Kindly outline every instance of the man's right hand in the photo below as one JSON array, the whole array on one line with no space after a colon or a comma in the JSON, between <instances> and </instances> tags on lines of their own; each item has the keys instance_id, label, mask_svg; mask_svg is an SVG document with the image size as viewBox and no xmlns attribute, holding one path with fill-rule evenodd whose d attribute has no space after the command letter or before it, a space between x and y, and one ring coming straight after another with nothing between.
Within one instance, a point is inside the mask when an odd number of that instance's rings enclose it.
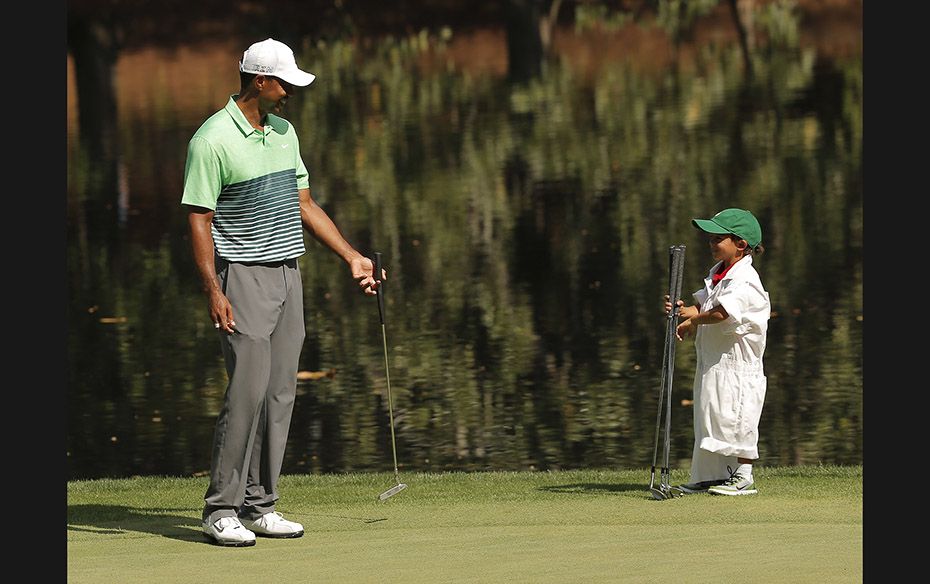
<instances>
[{"instance_id":1,"label":"man's right hand","mask_svg":"<svg viewBox=\"0 0 930 584\"><path fill-rule=\"evenodd\" d=\"M219 290L212 290L209 295L208 303L210 316L214 325L217 330L222 330L229 334L233 334L235 325L232 307L227 297Z\"/></svg>"},{"instance_id":2,"label":"man's right hand","mask_svg":"<svg viewBox=\"0 0 930 584\"><path fill-rule=\"evenodd\" d=\"M374 266L372 260L360 254L349 261L349 267L353 277L365 295L373 296L377 294L377 290L380 286L380 281L387 281L386 270L382 269L381 277L377 279L374 276Z\"/></svg>"}]
</instances>

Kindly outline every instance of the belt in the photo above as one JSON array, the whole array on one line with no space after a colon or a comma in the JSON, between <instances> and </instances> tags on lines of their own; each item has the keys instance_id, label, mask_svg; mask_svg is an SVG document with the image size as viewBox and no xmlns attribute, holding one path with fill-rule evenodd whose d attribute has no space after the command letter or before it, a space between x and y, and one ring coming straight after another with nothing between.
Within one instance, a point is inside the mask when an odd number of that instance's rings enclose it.
<instances>
[{"instance_id":1,"label":"belt","mask_svg":"<svg viewBox=\"0 0 930 584\"><path fill-rule=\"evenodd\" d=\"M275 268L285 266L296 269L297 267L297 258L292 258L268 262L254 262L234 260L226 260L222 258L218 258L219 262L233 263L249 267L262 267Z\"/></svg>"}]
</instances>

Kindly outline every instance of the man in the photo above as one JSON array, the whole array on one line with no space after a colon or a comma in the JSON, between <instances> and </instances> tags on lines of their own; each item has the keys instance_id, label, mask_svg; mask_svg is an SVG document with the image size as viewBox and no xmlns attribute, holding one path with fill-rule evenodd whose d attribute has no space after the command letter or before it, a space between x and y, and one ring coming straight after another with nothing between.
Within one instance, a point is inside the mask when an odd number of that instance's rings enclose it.
<instances>
[{"instance_id":1,"label":"man","mask_svg":"<svg viewBox=\"0 0 930 584\"><path fill-rule=\"evenodd\" d=\"M270 38L250 46L239 63L241 91L231 96L225 107L206 120L189 141L182 201L188 212L193 255L207 298L210 319L219 334L229 380L223 405L215 427L210 478L203 513L203 532L217 544L228 546L254 546L256 535L290 538L303 536L303 526L276 513L277 489L295 396L299 356L305 335L301 276L296 259L305 252L302 227L344 260L364 294L375 295L379 284L373 277L373 263L348 244L330 218L311 198L308 172L300 156L298 139L294 127L278 115L296 88L309 85L316 77L298 68L291 48Z\"/></svg>"}]
</instances>

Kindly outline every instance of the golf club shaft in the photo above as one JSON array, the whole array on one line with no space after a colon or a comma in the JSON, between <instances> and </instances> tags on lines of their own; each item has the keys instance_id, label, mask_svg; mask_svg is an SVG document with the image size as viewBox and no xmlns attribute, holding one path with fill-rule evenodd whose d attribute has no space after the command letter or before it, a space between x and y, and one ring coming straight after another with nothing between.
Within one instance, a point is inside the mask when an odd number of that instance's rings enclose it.
<instances>
[{"instance_id":1,"label":"golf club shaft","mask_svg":"<svg viewBox=\"0 0 930 584\"><path fill-rule=\"evenodd\" d=\"M375 252L373 276L379 283L377 291L377 296L382 334L384 356L389 408L389 417L391 436L392 453L393 457L395 480L399 485L399 474L397 461L393 411L387 348L383 298L384 286L381 280L382 274L382 261L380 252Z\"/></svg>"},{"instance_id":2,"label":"golf club shaft","mask_svg":"<svg viewBox=\"0 0 930 584\"><path fill-rule=\"evenodd\" d=\"M391 440L394 468L395 479L399 484L399 477L396 450L394 423L391 388L390 381L387 352L386 333L384 323L381 324L384 353L389 407L389 412L391 436Z\"/></svg>"},{"instance_id":3,"label":"golf club shaft","mask_svg":"<svg viewBox=\"0 0 930 584\"><path fill-rule=\"evenodd\" d=\"M659 440L665 392L665 378L667 366L668 346L670 341L669 332L669 324L674 317L672 312L667 317L663 353L663 359L661 371L661 378L659 388L659 398L657 412L654 440L654 448L652 462L652 473L651 486L654 478L658 452ZM669 273L670 275L674 272L672 248L669 248Z\"/></svg>"},{"instance_id":4,"label":"golf club shaft","mask_svg":"<svg viewBox=\"0 0 930 584\"><path fill-rule=\"evenodd\" d=\"M660 468L660 491L664 492L669 486L670 429L671 413L671 392L673 383L676 333L679 310L677 303L679 299L684 262L684 245L669 246L669 282L668 295L672 308L666 318L666 324L661 375L654 442L653 460L651 472L650 489L654 485L660 433L660 429L664 429L662 464ZM663 407L665 411L665 421L664 428L662 423Z\"/></svg>"},{"instance_id":5,"label":"golf club shaft","mask_svg":"<svg viewBox=\"0 0 930 584\"><path fill-rule=\"evenodd\" d=\"M670 247L671 263L669 290L669 294L672 305L672 309L667 324L668 328L666 336L668 340L666 346L666 355L664 360L667 364L664 373L664 388L666 395L666 409L663 464L662 471L662 484L666 485L668 481L669 465L670 441L671 394L674 364L675 340L675 332L677 328L677 312L676 307L678 298L675 292L679 259L677 246Z\"/></svg>"},{"instance_id":6,"label":"golf club shaft","mask_svg":"<svg viewBox=\"0 0 930 584\"><path fill-rule=\"evenodd\" d=\"M677 304L680 298L684 263L685 245L679 245L671 247L672 261L672 268L670 276L670 288L669 293L672 304L672 318L668 322L667 336L670 340L667 346L667 355L664 359L667 363L665 383L666 389L666 419L664 453L664 479L663 484L667 484L670 470L669 462L670 450L670 429L672 402L672 393L676 347L675 341L679 308Z\"/></svg>"}]
</instances>

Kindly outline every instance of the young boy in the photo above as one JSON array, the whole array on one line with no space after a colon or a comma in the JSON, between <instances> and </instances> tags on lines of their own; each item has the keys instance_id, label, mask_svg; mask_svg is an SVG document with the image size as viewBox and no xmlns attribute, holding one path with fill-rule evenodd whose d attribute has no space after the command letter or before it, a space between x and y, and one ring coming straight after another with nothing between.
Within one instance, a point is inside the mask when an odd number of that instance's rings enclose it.
<instances>
[{"instance_id":1,"label":"young boy","mask_svg":"<svg viewBox=\"0 0 930 584\"><path fill-rule=\"evenodd\" d=\"M716 262L704 280L704 287L693 294L696 304L687 307L680 299L679 323L675 331L678 341L694 334L697 362L694 384L694 432L695 438L689 483L677 487L686 493L708 492L718 495L748 495L757 493L752 474L752 462L758 459L758 426L766 390L762 359L766 342L767 324L770 314L769 296L752 264L753 256L763 253L761 227L750 211L729 207L709 219L694 219L691 224L708 234L711 253ZM667 314L672 308L667 295L665 308Z\"/></svg>"}]
</instances>

